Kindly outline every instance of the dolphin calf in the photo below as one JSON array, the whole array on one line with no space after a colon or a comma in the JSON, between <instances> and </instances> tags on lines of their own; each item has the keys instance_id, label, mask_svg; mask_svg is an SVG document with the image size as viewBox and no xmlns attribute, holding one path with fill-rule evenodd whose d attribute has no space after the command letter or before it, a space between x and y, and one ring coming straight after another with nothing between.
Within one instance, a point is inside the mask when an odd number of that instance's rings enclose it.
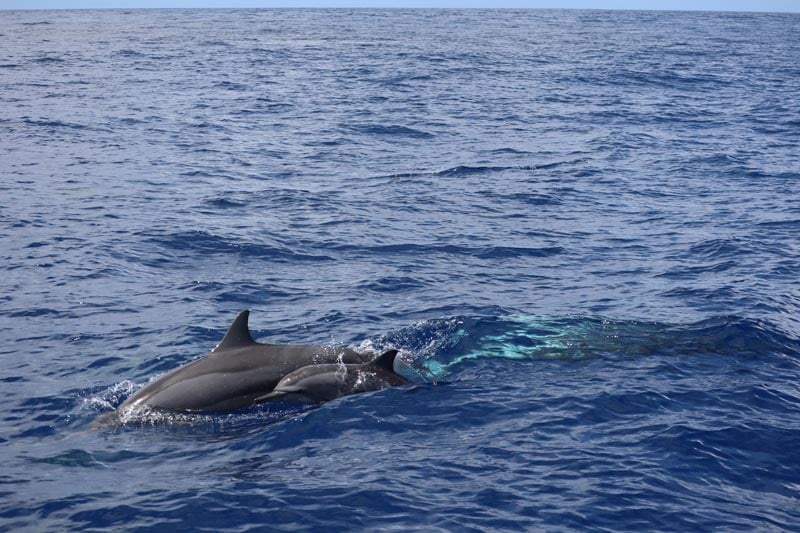
<instances>
[{"instance_id":1,"label":"dolphin calf","mask_svg":"<svg viewBox=\"0 0 800 533\"><path fill-rule=\"evenodd\" d=\"M354 364L367 362L375 356L370 353L359 353L349 348L302 345L278 345L254 342L248 327L249 310L245 310L238 315L219 344L207 355L169 372L142 387L119 406L116 412L126 412L141 406L182 412L218 412L235 410L255 404L255 400L271 392L281 379L297 369L310 365L331 363Z\"/></svg>"},{"instance_id":2,"label":"dolphin calf","mask_svg":"<svg viewBox=\"0 0 800 533\"><path fill-rule=\"evenodd\" d=\"M255 402L262 402L279 400L298 401L309 403L321 403L343 396L397 386L413 384L394 372L393 365L398 350L389 350L372 361L361 364L321 364L302 367L290 373L281 379L271 392L257 398Z\"/></svg>"}]
</instances>

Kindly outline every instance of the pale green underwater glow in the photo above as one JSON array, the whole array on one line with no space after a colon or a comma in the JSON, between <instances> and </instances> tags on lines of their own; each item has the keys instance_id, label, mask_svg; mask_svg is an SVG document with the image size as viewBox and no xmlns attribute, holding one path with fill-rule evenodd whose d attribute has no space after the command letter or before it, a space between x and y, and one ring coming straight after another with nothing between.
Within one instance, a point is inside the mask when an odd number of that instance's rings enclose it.
<instances>
[{"instance_id":1,"label":"pale green underwater glow","mask_svg":"<svg viewBox=\"0 0 800 533\"><path fill-rule=\"evenodd\" d=\"M502 332L494 334L469 333L462 328L450 333L443 343L452 345L461 343L468 337L472 337L469 344L476 345L473 349L446 361L436 358L426 359L421 366L435 379L441 379L449 373L452 367L471 360L490 358L496 358L520 360L529 359L583 359L603 351L624 348L618 344L620 338L619 325L611 321L595 319L556 319L527 315L512 315L503 320L505 327ZM637 323L628 323L628 328Z\"/></svg>"},{"instance_id":2,"label":"pale green underwater glow","mask_svg":"<svg viewBox=\"0 0 800 533\"><path fill-rule=\"evenodd\" d=\"M459 365L480 359L541 360L580 360L601 357L636 357L654 355L679 356L704 354L725 355L752 355L776 350L774 345L751 333L742 336L741 328L752 328L758 332L758 323L750 324L736 317L722 317L693 324L666 324L657 322L629 321L590 317L573 317L555 318L527 315L511 315L503 318L461 318L416 325L417 330L431 329L426 344L415 349L416 361L414 365L422 378L436 380L448 379L457 373Z\"/></svg>"}]
</instances>

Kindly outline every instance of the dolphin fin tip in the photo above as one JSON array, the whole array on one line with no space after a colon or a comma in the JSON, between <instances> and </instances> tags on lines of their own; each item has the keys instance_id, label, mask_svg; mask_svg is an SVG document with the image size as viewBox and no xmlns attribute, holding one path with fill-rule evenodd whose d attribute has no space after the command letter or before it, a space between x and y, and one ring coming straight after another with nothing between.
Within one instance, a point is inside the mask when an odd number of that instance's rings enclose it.
<instances>
[{"instance_id":1,"label":"dolphin fin tip","mask_svg":"<svg viewBox=\"0 0 800 533\"><path fill-rule=\"evenodd\" d=\"M218 351L242 347L255 343L250 333L248 324L250 311L247 309L241 311L231 325L223 338L213 351Z\"/></svg>"},{"instance_id":2,"label":"dolphin fin tip","mask_svg":"<svg viewBox=\"0 0 800 533\"><path fill-rule=\"evenodd\" d=\"M394 372L394 361L399 351L395 349L391 349L384 352L379 356L375 359L367 364Z\"/></svg>"}]
</instances>

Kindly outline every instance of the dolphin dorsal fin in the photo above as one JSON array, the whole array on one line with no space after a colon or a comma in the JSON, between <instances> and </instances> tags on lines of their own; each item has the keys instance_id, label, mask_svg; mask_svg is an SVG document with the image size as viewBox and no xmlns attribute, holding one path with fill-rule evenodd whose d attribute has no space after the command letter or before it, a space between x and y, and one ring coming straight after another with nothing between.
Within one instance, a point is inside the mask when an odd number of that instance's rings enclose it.
<instances>
[{"instance_id":1,"label":"dolphin dorsal fin","mask_svg":"<svg viewBox=\"0 0 800 533\"><path fill-rule=\"evenodd\" d=\"M237 317L231 325L220 343L215 347L214 352L230 349L241 348L255 343L250 334L248 324L249 310L243 310Z\"/></svg>"},{"instance_id":2,"label":"dolphin dorsal fin","mask_svg":"<svg viewBox=\"0 0 800 533\"><path fill-rule=\"evenodd\" d=\"M386 370L394 373L394 361L399 351L395 349L392 349L385 352L372 361L366 364L371 366Z\"/></svg>"}]
</instances>

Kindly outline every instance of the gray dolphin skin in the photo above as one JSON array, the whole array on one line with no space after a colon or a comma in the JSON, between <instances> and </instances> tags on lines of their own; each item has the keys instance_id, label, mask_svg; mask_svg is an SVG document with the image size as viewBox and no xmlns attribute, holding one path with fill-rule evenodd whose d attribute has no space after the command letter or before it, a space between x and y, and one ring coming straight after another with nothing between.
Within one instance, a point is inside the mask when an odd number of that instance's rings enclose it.
<instances>
[{"instance_id":1,"label":"gray dolphin skin","mask_svg":"<svg viewBox=\"0 0 800 533\"><path fill-rule=\"evenodd\" d=\"M245 310L239 314L218 346L205 356L176 369L145 385L118 407L117 412L129 411L141 406L184 412L219 412L235 410L254 404L256 399L270 392L283 377L300 368L310 365L333 363L356 364L368 361L375 356L370 353L361 354L349 348L302 345L278 345L254 342L248 327L249 310Z\"/></svg>"},{"instance_id":2,"label":"gray dolphin skin","mask_svg":"<svg viewBox=\"0 0 800 533\"><path fill-rule=\"evenodd\" d=\"M363 364L321 364L302 367L287 375L274 387L273 391L256 399L259 402L282 400L287 401L298 401L308 403L321 403L343 396L392 387L413 384L394 372L393 365L398 350L389 350L374 360Z\"/></svg>"}]
</instances>

